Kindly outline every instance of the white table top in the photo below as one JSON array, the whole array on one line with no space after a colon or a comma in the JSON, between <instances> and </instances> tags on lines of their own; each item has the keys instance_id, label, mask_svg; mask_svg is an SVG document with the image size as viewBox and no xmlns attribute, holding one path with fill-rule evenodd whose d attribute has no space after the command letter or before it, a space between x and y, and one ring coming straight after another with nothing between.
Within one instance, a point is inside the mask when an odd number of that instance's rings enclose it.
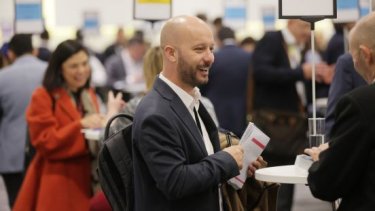
<instances>
[{"instance_id":1,"label":"white table top","mask_svg":"<svg viewBox=\"0 0 375 211\"><path fill-rule=\"evenodd\" d=\"M264 168L256 170L255 174L255 178L258 180L263 181L280 183L297 184L307 184L307 178L308 174L307 170L301 168L294 165L287 165L283 166L280 166Z\"/></svg>"},{"instance_id":2,"label":"white table top","mask_svg":"<svg viewBox=\"0 0 375 211\"><path fill-rule=\"evenodd\" d=\"M85 138L89 140L93 140L98 141L102 139L103 137L104 130L102 129L82 129L81 132L84 133Z\"/></svg>"}]
</instances>

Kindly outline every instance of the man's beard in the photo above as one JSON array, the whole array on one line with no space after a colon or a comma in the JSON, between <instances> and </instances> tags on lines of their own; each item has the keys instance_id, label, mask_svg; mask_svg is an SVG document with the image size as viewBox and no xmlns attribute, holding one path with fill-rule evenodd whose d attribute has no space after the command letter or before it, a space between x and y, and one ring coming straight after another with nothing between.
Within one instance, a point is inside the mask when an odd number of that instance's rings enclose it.
<instances>
[{"instance_id":1,"label":"man's beard","mask_svg":"<svg viewBox=\"0 0 375 211\"><path fill-rule=\"evenodd\" d=\"M178 70L180 77L181 81L185 82L184 83L188 84L193 87L200 86L208 83L208 79L203 81L199 80L197 76L197 74L203 66L199 66L193 67L193 66L188 64L184 59L180 57L178 60Z\"/></svg>"}]
</instances>

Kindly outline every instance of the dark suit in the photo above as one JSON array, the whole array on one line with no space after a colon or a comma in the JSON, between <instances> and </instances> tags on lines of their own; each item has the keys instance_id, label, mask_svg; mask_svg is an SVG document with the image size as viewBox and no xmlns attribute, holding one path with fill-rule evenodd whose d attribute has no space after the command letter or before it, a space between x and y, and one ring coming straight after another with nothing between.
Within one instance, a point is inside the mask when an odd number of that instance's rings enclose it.
<instances>
[{"instance_id":1,"label":"dark suit","mask_svg":"<svg viewBox=\"0 0 375 211\"><path fill-rule=\"evenodd\" d=\"M367 84L365 80L357 73L354 67L352 56L348 53L340 57L337 61L335 70L335 74L329 91L327 111L326 115L325 124L326 135L329 140L331 128L334 124L334 113L336 105L339 100L343 95L356 88Z\"/></svg>"},{"instance_id":2,"label":"dark suit","mask_svg":"<svg viewBox=\"0 0 375 211\"><path fill-rule=\"evenodd\" d=\"M210 99L214 106L216 114L218 118L220 127L231 131L240 137L246 128L247 124L246 119L246 95L248 75L250 60L250 55L237 46L231 45L226 45L217 52L215 54L215 61L210 70L209 80L208 84L201 89L202 94Z\"/></svg>"},{"instance_id":3,"label":"dark suit","mask_svg":"<svg viewBox=\"0 0 375 211\"><path fill-rule=\"evenodd\" d=\"M121 53L117 54L115 54L109 57L105 63L105 67L107 72L107 85L112 88L115 88L113 87L116 81L125 81L126 73L125 69L125 65L122 58Z\"/></svg>"},{"instance_id":4,"label":"dark suit","mask_svg":"<svg viewBox=\"0 0 375 211\"><path fill-rule=\"evenodd\" d=\"M330 146L327 150L322 152L319 157L319 161L314 163L309 170L308 183L312 193L316 197L323 200L332 201L342 197L341 205L338 210L340 211L365 210L373 210L375 206L375 126L375 85L360 87L346 95L337 103L335 114L336 114L335 123L332 129Z\"/></svg>"},{"instance_id":5,"label":"dark suit","mask_svg":"<svg viewBox=\"0 0 375 211\"><path fill-rule=\"evenodd\" d=\"M343 31L339 32L336 32L328 42L325 54L325 61L326 61L328 65L335 64L337 60L341 55L345 53L345 51L344 36Z\"/></svg>"},{"instance_id":6,"label":"dark suit","mask_svg":"<svg viewBox=\"0 0 375 211\"><path fill-rule=\"evenodd\" d=\"M252 57L254 80L254 110L269 110L298 113L301 109L300 105L301 105L299 97L297 93L296 86L297 81L303 80L303 72L300 66L292 70L287 51L287 45L284 40L283 35L281 31L280 31L266 33L262 39L258 42ZM269 166L285 165L294 163L295 155L276 155L281 153L270 152L273 146L272 142L285 142L285 140L279 140L270 133L270 143L263 153L265 160L269 162ZM277 210L288 211L291 209L293 197L293 185L283 184L280 188L278 196ZM274 134L276 134L278 129L274 129ZM254 117L254 122L257 123L256 117ZM265 131L265 128L260 127L261 130ZM300 58L304 58L302 54Z\"/></svg>"},{"instance_id":7,"label":"dark suit","mask_svg":"<svg viewBox=\"0 0 375 211\"><path fill-rule=\"evenodd\" d=\"M135 206L135 211L189 211L194 210L219 211L218 185L239 173L235 160L227 153L219 150L218 132L214 123L201 103L198 112L206 127L214 149L216 153L208 156L200 133L189 111L175 92L161 79L157 78L153 88L142 100L136 109L133 130L133 143Z\"/></svg>"},{"instance_id":8,"label":"dark suit","mask_svg":"<svg viewBox=\"0 0 375 211\"><path fill-rule=\"evenodd\" d=\"M254 96L254 109L274 109L297 112L299 109L299 97L296 90L295 83L296 82L303 79L303 74L301 66L294 69L291 68L288 56L285 49L286 47L281 31L266 33L262 39L258 42L252 58L254 74L255 89Z\"/></svg>"}]
</instances>

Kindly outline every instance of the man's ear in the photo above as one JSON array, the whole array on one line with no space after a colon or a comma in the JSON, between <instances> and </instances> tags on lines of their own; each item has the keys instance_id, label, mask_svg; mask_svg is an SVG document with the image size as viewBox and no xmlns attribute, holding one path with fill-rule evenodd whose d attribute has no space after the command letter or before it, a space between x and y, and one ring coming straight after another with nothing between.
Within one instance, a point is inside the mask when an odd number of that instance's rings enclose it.
<instances>
[{"instance_id":1,"label":"man's ear","mask_svg":"<svg viewBox=\"0 0 375 211\"><path fill-rule=\"evenodd\" d=\"M164 49L165 53L167 59L172 62L176 62L177 60L177 53L176 49L172 46L168 45L166 45Z\"/></svg>"},{"instance_id":2,"label":"man's ear","mask_svg":"<svg viewBox=\"0 0 375 211\"><path fill-rule=\"evenodd\" d=\"M363 58L367 65L370 65L374 63L374 57L373 59L374 54L372 49L364 45L360 45L359 47L361 54L363 57Z\"/></svg>"}]
</instances>

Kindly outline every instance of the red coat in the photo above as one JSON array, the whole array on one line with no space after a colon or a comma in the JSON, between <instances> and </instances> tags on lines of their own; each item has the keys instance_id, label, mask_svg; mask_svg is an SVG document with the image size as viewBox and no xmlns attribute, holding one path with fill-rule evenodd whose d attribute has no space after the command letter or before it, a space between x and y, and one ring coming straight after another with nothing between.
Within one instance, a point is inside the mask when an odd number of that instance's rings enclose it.
<instances>
[{"instance_id":1,"label":"red coat","mask_svg":"<svg viewBox=\"0 0 375 211\"><path fill-rule=\"evenodd\" d=\"M30 165L13 209L15 211L52 211L84 211L89 210L89 201L92 194L91 192L90 157L84 136L81 132L81 127L80 122L81 118L80 114L73 103L71 98L65 90L60 89L53 93L54 105L51 97L44 88L37 88L33 94L31 101L26 113L26 118L28 123L31 141L32 145L36 148L36 154ZM94 91L90 90L90 95L95 103L97 102Z\"/></svg>"}]
</instances>

